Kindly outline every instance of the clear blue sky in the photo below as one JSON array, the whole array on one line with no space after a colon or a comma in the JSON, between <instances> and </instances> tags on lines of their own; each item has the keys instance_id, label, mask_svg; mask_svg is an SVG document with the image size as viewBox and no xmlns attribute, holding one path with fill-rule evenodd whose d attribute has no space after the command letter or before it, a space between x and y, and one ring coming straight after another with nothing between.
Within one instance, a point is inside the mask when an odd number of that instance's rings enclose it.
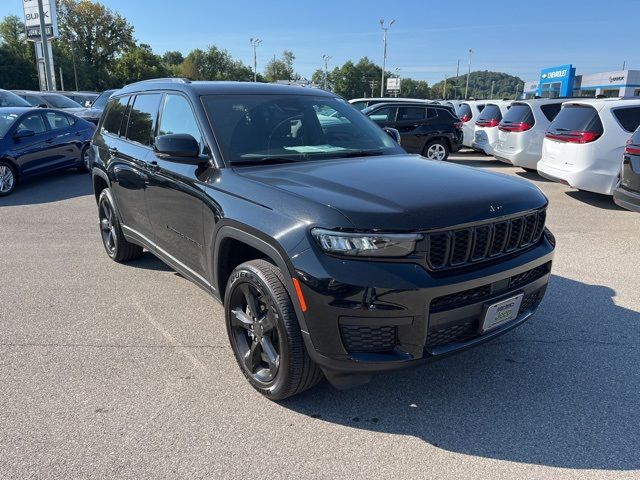
<instances>
[{"instance_id":1,"label":"clear blue sky","mask_svg":"<svg viewBox=\"0 0 640 480\"><path fill-rule=\"evenodd\" d=\"M467 71L467 49L473 48L472 70L504 71L528 80L537 79L540 68L571 63L577 68L577 73L592 73L620 69L626 59L628 68L640 69L640 50L636 36L638 0L615 0L609 3L590 0L577 1L517 0L506 1L484 0L431 1L333 0L244 0L240 1L202 0L103 0L104 4L125 16L134 26L137 40L150 44L158 54L171 49L187 53L190 49L214 44L227 50L250 66L253 57L248 38L258 37L264 40L258 51L258 69L273 55L290 48L296 56L295 69L308 78L315 69L321 67L323 54L331 55L330 68L347 60L367 56L380 64L382 56L382 34L378 19L397 19L390 30L387 66L390 71L399 66L403 75L435 83L445 76L455 76L457 59L461 61L460 72ZM0 17L10 14L22 15L22 0L0 0Z\"/></svg>"}]
</instances>

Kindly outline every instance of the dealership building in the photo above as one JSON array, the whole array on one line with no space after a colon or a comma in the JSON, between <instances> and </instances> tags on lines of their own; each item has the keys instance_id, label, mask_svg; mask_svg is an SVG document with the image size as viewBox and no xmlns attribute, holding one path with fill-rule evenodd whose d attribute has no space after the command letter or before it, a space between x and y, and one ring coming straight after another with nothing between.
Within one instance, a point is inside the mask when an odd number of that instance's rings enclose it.
<instances>
[{"instance_id":1,"label":"dealership building","mask_svg":"<svg viewBox=\"0 0 640 480\"><path fill-rule=\"evenodd\" d=\"M537 96L547 98L578 96L593 97L600 95L608 97L619 97L640 96L640 70L622 70L584 75L576 75L575 68L570 64L542 69L539 78L535 81L525 82L524 91L524 98L533 98Z\"/></svg>"}]
</instances>

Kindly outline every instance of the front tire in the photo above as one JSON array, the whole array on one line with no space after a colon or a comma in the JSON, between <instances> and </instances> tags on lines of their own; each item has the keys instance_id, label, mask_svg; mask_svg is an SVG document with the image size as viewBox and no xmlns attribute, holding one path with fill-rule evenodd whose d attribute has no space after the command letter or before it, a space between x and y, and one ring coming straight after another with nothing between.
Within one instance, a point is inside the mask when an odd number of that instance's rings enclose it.
<instances>
[{"instance_id":1,"label":"front tire","mask_svg":"<svg viewBox=\"0 0 640 480\"><path fill-rule=\"evenodd\" d=\"M423 156L430 160L442 161L446 161L448 157L449 153L449 149L448 145L446 141L442 139L435 139L437 140L432 140L425 145Z\"/></svg>"},{"instance_id":2,"label":"front tire","mask_svg":"<svg viewBox=\"0 0 640 480\"><path fill-rule=\"evenodd\" d=\"M140 257L143 251L142 247L128 242L124 236L116 214L113 201L110 190L106 187L99 196L98 205L100 226L100 230L104 248L111 259L119 263L129 261Z\"/></svg>"},{"instance_id":3,"label":"front tire","mask_svg":"<svg viewBox=\"0 0 640 480\"><path fill-rule=\"evenodd\" d=\"M81 154L81 162L77 169L80 173L85 173L89 172L89 145L87 145L82 149Z\"/></svg>"},{"instance_id":4,"label":"front tire","mask_svg":"<svg viewBox=\"0 0 640 480\"><path fill-rule=\"evenodd\" d=\"M317 384L322 378L322 372L307 353L293 305L285 287L282 272L274 265L265 260L253 260L242 264L233 271L227 285L225 296L225 317L228 336L239 367L251 385L259 392L272 400L281 400L299 393Z\"/></svg>"},{"instance_id":5,"label":"front tire","mask_svg":"<svg viewBox=\"0 0 640 480\"><path fill-rule=\"evenodd\" d=\"M5 196L11 194L15 190L17 183L17 175L15 169L12 164L4 160L0 160L0 196Z\"/></svg>"}]
</instances>

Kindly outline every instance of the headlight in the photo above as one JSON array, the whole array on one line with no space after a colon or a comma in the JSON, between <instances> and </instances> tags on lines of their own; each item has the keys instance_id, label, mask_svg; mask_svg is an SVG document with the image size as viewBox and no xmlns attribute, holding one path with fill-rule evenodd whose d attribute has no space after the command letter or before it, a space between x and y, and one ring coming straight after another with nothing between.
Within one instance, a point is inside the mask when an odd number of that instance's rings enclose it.
<instances>
[{"instance_id":1,"label":"headlight","mask_svg":"<svg viewBox=\"0 0 640 480\"><path fill-rule=\"evenodd\" d=\"M339 232L319 228L315 228L311 230L312 235L316 240L324 251L336 254L358 256L393 257L401 257L406 256L414 251L416 242L424 237L419 234L393 234L379 233L371 234Z\"/></svg>"}]
</instances>

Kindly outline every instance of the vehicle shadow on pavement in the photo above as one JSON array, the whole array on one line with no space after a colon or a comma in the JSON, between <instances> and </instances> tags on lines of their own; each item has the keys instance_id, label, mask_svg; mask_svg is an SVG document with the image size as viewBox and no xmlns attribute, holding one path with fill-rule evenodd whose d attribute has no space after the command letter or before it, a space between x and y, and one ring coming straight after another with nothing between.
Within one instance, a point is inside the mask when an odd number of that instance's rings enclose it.
<instances>
[{"instance_id":1,"label":"vehicle shadow on pavement","mask_svg":"<svg viewBox=\"0 0 640 480\"><path fill-rule=\"evenodd\" d=\"M585 191L575 190L571 190L564 193L572 198L581 202L603 209L625 211L625 209L615 204L612 196L604 195Z\"/></svg>"},{"instance_id":2,"label":"vehicle shadow on pavement","mask_svg":"<svg viewBox=\"0 0 640 480\"><path fill-rule=\"evenodd\" d=\"M545 183L556 183L551 180L545 178L540 175L536 172L532 171L527 171L521 170L523 171L516 171L515 174L523 178L531 181L535 181Z\"/></svg>"},{"instance_id":3,"label":"vehicle shadow on pavement","mask_svg":"<svg viewBox=\"0 0 640 480\"><path fill-rule=\"evenodd\" d=\"M640 388L640 313L617 306L614 301L615 292L608 287L584 284L570 279L554 276L546 297L536 315L523 326L488 344L416 369L378 376L369 384L349 391L337 391L326 383L284 402L283 406L320 420L371 431L414 436L445 450L488 458L548 466L579 469L629 470L640 468L640 410L637 405Z\"/></svg>"},{"instance_id":4,"label":"vehicle shadow on pavement","mask_svg":"<svg viewBox=\"0 0 640 480\"><path fill-rule=\"evenodd\" d=\"M77 172L75 169L68 169L25 180L18 185L15 191L11 195L4 197L0 197L0 207L24 205L41 204L59 201L92 194L93 190L89 174Z\"/></svg>"},{"instance_id":5,"label":"vehicle shadow on pavement","mask_svg":"<svg viewBox=\"0 0 640 480\"><path fill-rule=\"evenodd\" d=\"M137 268L154 271L175 272L177 276L183 276L174 271L174 269L165 263L157 257L151 253L146 250L138 259L127 262L127 266Z\"/></svg>"},{"instance_id":6,"label":"vehicle shadow on pavement","mask_svg":"<svg viewBox=\"0 0 640 480\"><path fill-rule=\"evenodd\" d=\"M487 156L486 159L478 160L480 159L462 159L458 158L454 159L449 158L446 162L462 165L479 168L513 168L513 166L497 160L490 156Z\"/></svg>"}]
</instances>

